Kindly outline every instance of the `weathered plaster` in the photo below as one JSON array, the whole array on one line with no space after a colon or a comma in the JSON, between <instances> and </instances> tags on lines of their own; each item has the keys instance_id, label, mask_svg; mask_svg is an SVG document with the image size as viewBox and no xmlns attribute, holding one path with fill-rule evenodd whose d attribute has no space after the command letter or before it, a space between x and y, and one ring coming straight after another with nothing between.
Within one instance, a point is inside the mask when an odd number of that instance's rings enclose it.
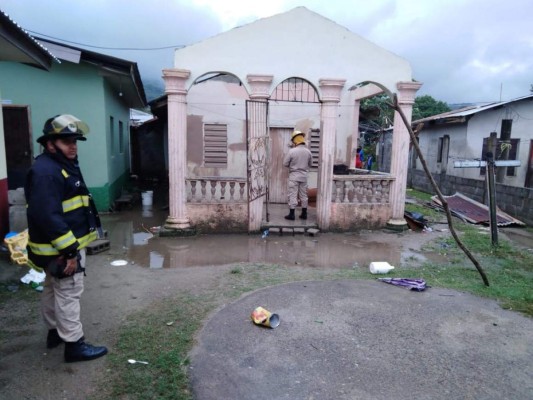
<instances>
[{"instance_id":1,"label":"weathered plaster","mask_svg":"<svg viewBox=\"0 0 533 400\"><path fill-rule=\"evenodd\" d=\"M356 205L352 204L334 203L331 205L330 230L335 231L354 231L362 229L372 229L381 228L386 225L387 221L391 218L392 214L388 204L360 204Z\"/></svg>"},{"instance_id":2,"label":"weathered plaster","mask_svg":"<svg viewBox=\"0 0 533 400\"><path fill-rule=\"evenodd\" d=\"M203 116L199 115L187 115L187 154L188 162L195 164L200 167L203 163Z\"/></svg>"},{"instance_id":3,"label":"weathered plaster","mask_svg":"<svg viewBox=\"0 0 533 400\"><path fill-rule=\"evenodd\" d=\"M187 203L188 215L192 224L198 231L208 233L243 233L248 231L248 211L246 203L218 204L203 204Z\"/></svg>"}]
</instances>

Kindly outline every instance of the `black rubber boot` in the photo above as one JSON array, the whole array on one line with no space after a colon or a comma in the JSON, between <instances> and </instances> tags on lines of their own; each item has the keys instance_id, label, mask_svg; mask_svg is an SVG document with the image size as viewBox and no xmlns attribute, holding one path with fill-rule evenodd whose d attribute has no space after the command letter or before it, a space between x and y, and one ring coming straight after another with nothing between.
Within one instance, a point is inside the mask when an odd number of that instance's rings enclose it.
<instances>
[{"instance_id":1,"label":"black rubber boot","mask_svg":"<svg viewBox=\"0 0 533 400\"><path fill-rule=\"evenodd\" d=\"M307 218L307 208L302 208L302 211L300 216L298 217L301 219L306 220Z\"/></svg>"},{"instance_id":2,"label":"black rubber boot","mask_svg":"<svg viewBox=\"0 0 533 400\"><path fill-rule=\"evenodd\" d=\"M63 343L64 343L63 339L58 335L57 329L50 329L48 332L46 343L48 349L56 348L58 346Z\"/></svg>"},{"instance_id":3,"label":"black rubber boot","mask_svg":"<svg viewBox=\"0 0 533 400\"><path fill-rule=\"evenodd\" d=\"M290 220L295 220L295 211L294 209L290 209L290 210L289 214L285 216L285 219Z\"/></svg>"},{"instance_id":4,"label":"black rubber boot","mask_svg":"<svg viewBox=\"0 0 533 400\"><path fill-rule=\"evenodd\" d=\"M106 347L102 346L93 346L85 342L83 337L76 342L66 342L64 357L66 363L81 361L86 361L95 359L105 355L108 351Z\"/></svg>"}]
</instances>

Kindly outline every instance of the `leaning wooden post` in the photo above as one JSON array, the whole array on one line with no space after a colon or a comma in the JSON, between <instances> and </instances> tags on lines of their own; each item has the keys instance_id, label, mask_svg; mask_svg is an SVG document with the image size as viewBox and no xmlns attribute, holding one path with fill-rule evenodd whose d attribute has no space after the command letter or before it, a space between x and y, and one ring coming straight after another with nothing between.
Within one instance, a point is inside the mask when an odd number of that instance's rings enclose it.
<instances>
[{"instance_id":1,"label":"leaning wooden post","mask_svg":"<svg viewBox=\"0 0 533 400\"><path fill-rule=\"evenodd\" d=\"M486 168L489 203L490 217L490 224L492 244L494 246L498 246L497 212L496 208L496 204L495 171L494 156L496 153L495 151L497 143L497 139L496 132L491 132L489 142L489 151L486 155L487 161L487 170Z\"/></svg>"},{"instance_id":2,"label":"leaning wooden post","mask_svg":"<svg viewBox=\"0 0 533 400\"><path fill-rule=\"evenodd\" d=\"M480 274L485 285L490 286L488 279L483 269L477 260L461 241L456 232L453 226L452 217L448 204L441 192L432 175L430 172L416 139L416 135L398 103L397 97L394 93L393 97L393 103L389 104L401 117L408 131L414 148L427 176L445 211L449 228L452 235L457 244L472 262ZM421 130L424 124L419 124L416 129L417 133Z\"/></svg>"}]
</instances>

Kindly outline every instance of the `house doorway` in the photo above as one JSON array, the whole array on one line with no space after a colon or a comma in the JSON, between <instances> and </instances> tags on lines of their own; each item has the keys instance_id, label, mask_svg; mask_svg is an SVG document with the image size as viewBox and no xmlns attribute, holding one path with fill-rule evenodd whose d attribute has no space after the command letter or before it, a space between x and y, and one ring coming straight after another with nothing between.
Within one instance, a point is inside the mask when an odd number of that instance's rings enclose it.
<instances>
[{"instance_id":1,"label":"house doorway","mask_svg":"<svg viewBox=\"0 0 533 400\"><path fill-rule=\"evenodd\" d=\"M29 116L29 110L27 106L16 106L4 105L2 108L4 124L4 135L6 154L6 160L8 184L8 190L14 190L24 186L26 175L32 164L32 139Z\"/></svg>"},{"instance_id":2,"label":"house doorway","mask_svg":"<svg viewBox=\"0 0 533 400\"><path fill-rule=\"evenodd\" d=\"M287 198L288 168L283 166L283 160L289 149L290 138L293 128L270 128L271 150L271 159L269 163L270 169L269 199L271 203L280 204L287 204Z\"/></svg>"},{"instance_id":3,"label":"house doorway","mask_svg":"<svg viewBox=\"0 0 533 400\"><path fill-rule=\"evenodd\" d=\"M289 149L291 134L295 129L306 133L306 144L313 154L313 165L309 175L308 184L311 189L316 187L320 138L319 132L321 105L317 89L308 81L298 77L291 77L281 82L275 87L269 100L270 106L270 121L274 121L275 126L270 128L271 156L269 163L270 180L269 185L269 202L276 204L287 204L287 187L289 171L283 164L283 160Z\"/></svg>"}]
</instances>

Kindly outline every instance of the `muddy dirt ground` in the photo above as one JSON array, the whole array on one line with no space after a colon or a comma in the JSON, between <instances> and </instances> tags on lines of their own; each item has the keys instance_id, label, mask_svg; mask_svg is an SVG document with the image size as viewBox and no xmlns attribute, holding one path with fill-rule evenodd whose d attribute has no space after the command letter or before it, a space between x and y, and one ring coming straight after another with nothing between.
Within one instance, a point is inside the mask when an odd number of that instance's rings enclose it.
<instances>
[{"instance_id":1,"label":"muddy dirt ground","mask_svg":"<svg viewBox=\"0 0 533 400\"><path fill-rule=\"evenodd\" d=\"M427 242L439 243L439 238L450 235L445 225L434 225L431 232L415 232L393 233L382 231L367 231L354 234L322 234L315 237L267 237L244 235L218 235L189 238L160 238L151 234L151 228L157 227L164 219L163 214L142 215L134 211L108 215L103 218L111 243L110 250L89 256L85 292L82 297L82 320L87 341L94 344L107 346L112 353L117 329L130 313L147 306L155 300L170 296L182 290L204 293L214 292L223 284L236 262L271 262L289 266L306 278L308 271L324 268L367 268L370 261L387 261L393 265L415 264L439 255L422 251ZM0 339L0 399L83 399L99 390L94 384L106 373L106 357L89 362L64 364L62 347L48 351L45 346L46 329L39 315L39 292L25 290L18 280L28 272L26 268L10 264L4 254L0 260L0 289L14 292L0 306L0 321L5 334ZM117 260L127 260L127 265L115 266L110 264ZM533 248L533 240L522 244Z\"/></svg>"}]
</instances>

